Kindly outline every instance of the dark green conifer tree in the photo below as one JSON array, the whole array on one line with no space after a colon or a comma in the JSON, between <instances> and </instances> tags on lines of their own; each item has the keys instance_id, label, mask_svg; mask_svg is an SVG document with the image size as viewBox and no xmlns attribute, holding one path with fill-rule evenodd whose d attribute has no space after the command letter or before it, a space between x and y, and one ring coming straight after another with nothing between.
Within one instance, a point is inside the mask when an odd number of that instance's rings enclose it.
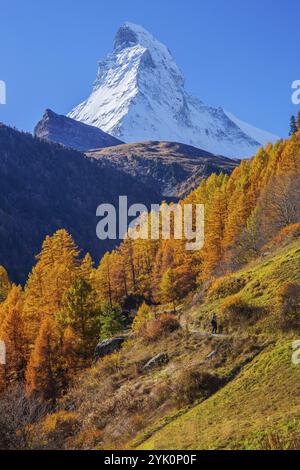
<instances>
[{"instance_id":1,"label":"dark green conifer tree","mask_svg":"<svg viewBox=\"0 0 300 470\"><path fill-rule=\"evenodd\" d=\"M296 133L298 129L297 126L296 117L293 115L292 114L290 121L290 130L289 134L290 136Z\"/></svg>"}]
</instances>

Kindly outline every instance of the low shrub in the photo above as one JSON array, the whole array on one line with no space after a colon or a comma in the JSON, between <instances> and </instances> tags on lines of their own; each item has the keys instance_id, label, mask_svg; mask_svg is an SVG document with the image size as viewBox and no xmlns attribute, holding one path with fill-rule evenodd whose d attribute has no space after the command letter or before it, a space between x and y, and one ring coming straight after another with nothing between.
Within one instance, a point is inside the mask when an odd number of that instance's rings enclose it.
<instances>
[{"instance_id":1,"label":"low shrub","mask_svg":"<svg viewBox=\"0 0 300 470\"><path fill-rule=\"evenodd\" d=\"M67 446L67 450L87 450L94 449L96 446L99 447L99 442L101 442L103 434L102 430L100 430L94 426L89 426L91 427L81 429L79 433L75 436L71 443Z\"/></svg>"},{"instance_id":2,"label":"low shrub","mask_svg":"<svg viewBox=\"0 0 300 470\"><path fill-rule=\"evenodd\" d=\"M148 341L154 341L158 339L161 335L162 334L161 329L161 325L158 319L154 319L150 321L145 325L145 326L140 332L143 338Z\"/></svg>"},{"instance_id":3,"label":"low shrub","mask_svg":"<svg viewBox=\"0 0 300 470\"><path fill-rule=\"evenodd\" d=\"M172 333L180 328L180 324L177 318L172 314L163 314L158 318L148 321L142 331L142 335L146 340L150 341L154 341L163 336Z\"/></svg>"},{"instance_id":4,"label":"low shrub","mask_svg":"<svg viewBox=\"0 0 300 470\"><path fill-rule=\"evenodd\" d=\"M55 448L62 449L65 447L65 443L67 439L75 435L79 428L79 422L78 417L75 412L70 412L62 410L55 413L48 415L45 419L43 423L43 432L47 437L47 442L46 447L51 447L52 442L55 442Z\"/></svg>"},{"instance_id":5,"label":"low shrub","mask_svg":"<svg viewBox=\"0 0 300 470\"><path fill-rule=\"evenodd\" d=\"M11 450L29 450L34 448L35 436L33 431L35 426L43 419L49 411L49 407L45 404L33 397L28 397L25 392L23 385L19 382L7 388L0 395L0 449Z\"/></svg>"},{"instance_id":6,"label":"low shrub","mask_svg":"<svg viewBox=\"0 0 300 470\"><path fill-rule=\"evenodd\" d=\"M208 291L208 296L211 297L222 298L238 293L246 285L246 281L240 277L229 276L225 276L227 277L218 278L214 281Z\"/></svg>"},{"instance_id":7,"label":"low shrub","mask_svg":"<svg viewBox=\"0 0 300 470\"><path fill-rule=\"evenodd\" d=\"M218 390L222 384L222 380L216 375L206 371L201 371L195 368L183 370L177 376L173 386L174 400L176 404L179 408L193 403L197 398L207 398Z\"/></svg>"},{"instance_id":8,"label":"low shrub","mask_svg":"<svg viewBox=\"0 0 300 470\"><path fill-rule=\"evenodd\" d=\"M162 332L165 333L171 333L175 331L180 328L180 324L178 320L174 315L170 314L164 314L160 316L159 321L161 325Z\"/></svg>"},{"instance_id":9,"label":"low shrub","mask_svg":"<svg viewBox=\"0 0 300 470\"><path fill-rule=\"evenodd\" d=\"M134 319L132 326L132 330L136 332L139 332L145 327L146 323L153 319L153 314L151 308L145 303L143 303L141 307L139 309Z\"/></svg>"},{"instance_id":10,"label":"low shrub","mask_svg":"<svg viewBox=\"0 0 300 470\"><path fill-rule=\"evenodd\" d=\"M244 300L240 294L236 294L230 296L225 299L222 305L221 310L224 320L229 322L229 323L233 324L242 320L248 319L253 315L253 310L249 304Z\"/></svg>"},{"instance_id":11,"label":"low shrub","mask_svg":"<svg viewBox=\"0 0 300 470\"><path fill-rule=\"evenodd\" d=\"M277 297L277 311L279 315L282 325L286 327L290 326L292 327L299 323L300 323L300 283L287 283L282 286L278 292Z\"/></svg>"},{"instance_id":12,"label":"low shrub","mask_svg":"<svg viewBox=\"0 0 300 470\"><path fill-rule=\"evenodd\" d=\"M120 367L120 360L121 356L119 352L117 352L104 357L98 362L98 364L97 368L101 370L101 372L104 372L104 374L109 375L118 372L118 371Z\"/></svg>"},{"instance_id":13,"label":"low shrub","mask_svg":"<svg viewBox=\"0 0 300 470\"><path fill-rule=\"evenodd\" d=\"M161 382L157 383L155 387L152 388L151 395L154 406L156 409L161 405L167 401L168 401L170 397L171 397L173 392L172 389L172 384L169 378L167 378L167 379Z\"/></svg>"}]
</instances>

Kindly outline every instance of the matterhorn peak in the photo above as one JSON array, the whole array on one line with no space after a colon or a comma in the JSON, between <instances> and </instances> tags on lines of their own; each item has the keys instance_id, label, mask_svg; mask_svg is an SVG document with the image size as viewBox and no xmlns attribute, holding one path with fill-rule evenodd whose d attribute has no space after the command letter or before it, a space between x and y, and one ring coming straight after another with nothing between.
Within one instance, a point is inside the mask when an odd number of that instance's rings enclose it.
<instances>
[{"instance_id":1,"label":"matterhorn peak","mask_svg":"<svg viewBox=\"0 0 300 470\"><path fill-rule=\"evenodd\" d=\"M248 125L222 109L206 106L197 98L190 95L185 89L183 75L168 48L142 27L126 21L118 30L115 37L113 52L99 63L97 77L90 97L71 111L68 116L83 123L95 126L108 133L126 142L133 142L153 140L175 141L195 146L216 154L239 158L247 157L253 155L260 145L272 140L276 140L276 137Z\"/></svg>"},{"instance_id":2,"label":"matterhorn peak","mask_svg":"<svg viewBox=\"0 0 300 470\"><path fill-rule=\"evenodd\" d=\"M122 49L136 45L139 43L139 39L137 31L137 28L132 24L128 23L124 23L119 29L115 37L114 46L114 51L118 51Z\"/></svg>"},{"instance_id":3,"label":"matterhorn peak","mask_svg":"<svg viewBox=\"0 0 300 470\"><path fill-rule=\"evenodd\" d=\"M158 42L152 35L152 34L147 31L142 27L133 23L125 22L119 29L116 34L114 44L114 51L118 51L125 48L134 46L138 44L148 47L150 43Z\"/></svg>"}]
</instances>

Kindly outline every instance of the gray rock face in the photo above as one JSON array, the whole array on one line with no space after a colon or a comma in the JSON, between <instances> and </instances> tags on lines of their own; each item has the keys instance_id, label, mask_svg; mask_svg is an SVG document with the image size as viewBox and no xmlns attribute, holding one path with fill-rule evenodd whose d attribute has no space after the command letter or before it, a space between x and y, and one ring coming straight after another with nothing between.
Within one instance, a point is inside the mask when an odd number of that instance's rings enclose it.
<instances>
[{"instance_id":1,"label":"gray rock face","mask_svg":"<svg viewBox=\"0 0 300 470\"><path fill-rule=\"evenodd\" d=\"M115 146L123 143L123 142L97 128L74 120L63 115L59 115L48 109L47 108L42 119L35 128L34 135L39 138L61 144L67 147L81 151L85 151L89 150Z\"/></svg>"},{"instance_id":2,"label":"gray rock face","mask_svg":"<svg viewBox=\"0 0 300 470\"><path fill-rule=\"evenodd\" d=\"M136 33L127 25L126 24L122 26L121 26L118 31L115 38L114 47L114 51L119 50L138 44L138 37Z\"/></svg>"},{"instance_id":3,"label":"gray rock face","mask_svg":"<svg viewBox=\"0 0 300 470\"><path fill-rule=\"evenodd\" d=\"M161 365L165 364L169 362L169 358L167 353L159 353L146 363L144 367L143 368L144 371L146 371L158 366Z\"/></svg>"},{"instance_id":4,"label":"gray rock face","mask_svg":"<svg viewBox=\"0 0 300 470\"><path fill-rule=\"evenodd\" d=\"M94 356L96 360L97 360L107 355L117 351L119 350L126 339L127 338L123 336L119 336L114 338L105 340L101 342L96 346Z\"/></svg>"}]
</instances>

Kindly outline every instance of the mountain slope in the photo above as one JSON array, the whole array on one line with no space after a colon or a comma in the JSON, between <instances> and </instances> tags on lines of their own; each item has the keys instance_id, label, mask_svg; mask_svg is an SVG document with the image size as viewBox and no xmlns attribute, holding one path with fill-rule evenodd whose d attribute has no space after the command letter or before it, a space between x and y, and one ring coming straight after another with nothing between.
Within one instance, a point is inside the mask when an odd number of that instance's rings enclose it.
<instances>
[{"instance_id":1,"label":"mountain slope","mask_svg":"<svg viewBox=\"0 0 300 470\"><path fill-rule=\"evenodd\" d=\"M87 125L71 119L62 115L59 115L48 109L44 113L42 120L37 123L34 132L35 137L62 144L67 147L82 151L98 148L110 147L124 143L95 127Z\"/></svg>"},{"instance_id":2,"label":"mountain slope","mask_svg":"<svg viewBox=\"0 0 300 470\"><path fill-rule=\"evenodd\" d=\"M195 406L189 411L183 410L180 416L167 418L141 433L135 444L141 449L240 449L265 448L271 435L278 436L288 445L292 445L294 433L299 436L300 398L300 366L292 365L292 342L298 338L297 328L291 329L286 333L281 330L274 308L279 289L288 283L300 283L300 238L274 252L264 259L259 259L253 264L231 275L231 279L237 281L235 288L242 279L247 282L240 284L239 295L261 313L252 320L244 321L232 331L231 343L234 350L237 338L244 342L244 346L249 347L250 336L258 341L272 342L230 382L210 398ZM208 295L205 304L195 305L184 313L191 320L196 321L197 329L203 327L214 312L219 311L231 292L217 295ZM241 338L246 332L250 335L245 339ZM224 319L218 318L222 324Z\"/></svg>"},{"instance_id":3,"label":"mountain slope","mask_svg":"<svg viewBox=\"0 0 300 470\"><path fill-rule=\"evenodd\" d=\"M239 119L231 113L226 111L225 112L225 113L231 121L232 121L244 132L252 138L257 141L263 146L270 142L274 142L277 138L272 134L266 131L263 131Z\"/></svg>"},{"instance_id":4,"label":"mountain slope","mask_svg":"<svg viewBox=\"0 0 300 470\"><path fill-rule=\"evenodd\" d=\"M209 107L196 98L187 93L184 87L184 78L169 50L142 27L126 22L117 32L113 51L104 61L100 62L97 77L90 97L71 111L69 117L97 127L127 142L133 142L151 140L164 140L180 142L202 148L210 152L236 158L248 157L254 154L262 141L276 140L276 136L265 135L263 131L259 134L261 140L257 140L246 133L220 108Z\"/></svg>"},{"instance_id":5,"label":"mountain slope","mask_svg":"<svg viewBox=\"0 0 300 470\"><path fill-rule=\"evenodd\" d=\"M299 436L300 398L300 367L292 364L291 357L293 340L298 338L297 327L287 332L281 328L274 310L274 300L278 294L279 286L291 282L300 282L300 237L293 241L231 275L238 280L244 279L244 283L227 283L227 291L220 289L218 301L220 305L229 295L228 287L240 288L241 294L262 307L258 316L244 321L233 329L217 335L211 335L208 326L212 313L220 310L214 293L210 293L206 298L185 303L178 310L182 328L153 337L134 331L120 351L104 358L82 373L72 388L62 401L60 409L44 419L38 432L47 448L84 449L124 449L132 448L144 450L174 449L178 450L209 449L239 449L268 448L272 439L280 446L292 447L294 436ZM162 352L168 356L168 361L147 369L143 368L149 360ZM200 316L203 325L197 324Z\"/></svg>"},{"instance_id":6,"label":"mountain slope","mask_svg":"<svg viewBox=\"0 0 300 470\"><path fill-rule=\"evenodd\" d=\"M67 229L85 252L89 251L96 261L109 249L115 246L115 241L100 241L96 236L96 226L99 219L96 218L96 209L100 203L113 203L117 208L119 195L128 195L129 204L140 202L148 204L160 201L160 195L152 188L147 187L121 171L114 168L108 168L95 160L91 160L75 150L66 149L60 145L46 142L0 124L0 264L6 267L12 280L20 282L24 281L34 262L35 256L40 250L42 242L46 236L61 228Z\"/></svg>"},{"instance_id":7,"label":"mountain slope","mask_svg":"<svg viewBox=\"0 0 300 470\"><path fill-rule=\"evenodd\" d=\"M222 156L217 156L203 150L187 145L171 142L158 142L152 141L134 144L126 144L94 151L88 152L87 155L100 161L104 164L118 168L141 181L148 186L155 187L162 196L173 197L179 197L189 192L200 184L201 180L213 173L219 174L221 172L229 174L237 166L239 162Z\"/></svg>"},{"instance_id":8,"label":"mountain slope","mask_svg":"<svg viewBox=\"0 0 300 470\"><path fill-rule=\"evenodd\" d=\"M266 448L273 436L279 435L288 445L292 443L292 435L300 432L299 422L300 414L300 367L291 365L291 341L285 340L274 346L270 347L245 368L237 378L207 400L165 426L142 444L139 449L152 449L159 450L180 449L205 450L240 449L244 450Z\"/></svg>"}]
</instances>

